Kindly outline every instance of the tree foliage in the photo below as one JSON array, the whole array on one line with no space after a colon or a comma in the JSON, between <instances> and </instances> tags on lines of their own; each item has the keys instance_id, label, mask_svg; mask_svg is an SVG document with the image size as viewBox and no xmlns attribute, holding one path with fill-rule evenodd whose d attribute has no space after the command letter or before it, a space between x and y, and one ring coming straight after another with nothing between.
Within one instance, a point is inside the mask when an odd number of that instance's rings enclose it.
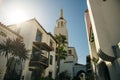
<instances>
[{"instance_id":1,"label":"tree foliage","mask_svg":"<svg viewBox=\"0 0 120 80\"><path fill-rule=\"evenodd\" d=\"M60 76L59 78L60 66L60 59L65 59L67 56L67 52L65 48L68 46L66 46L67 44L67 39L65 35L59 34L60 35L55 35L55 38L57 42L57 62L58 66L57 73L57 79L59 80Z\"/></svg>"},{"instance_id":2,"label":"tree foliage","mask_svg":"<svg viewBox=\"0 0 120 80\"><path fill-rule=\"evenodd\" d=\"M67 51L65 49L67 43L67 39L65 35L59 34L60 35L55 35L55 40L56 40L58 45L57 46L57 52L60 58L61 59L65 59L67 55Z\"/></svg>"},{"instance_id":3,"label":"tree foliage","mask_svg":"<svg viewBox=\"0 0 120 80\"><path fill-rule=\"evenodd\" d=\"M3 56L7 57L11 57L12 56L17 57L22 60L26 60L28 58L28 54L29 50L26 50L25 45L22 40L23 39L17 38L14 40L10 40L12 39L8 38L1 43L0 44L0 54Z\"/></svg>"},{"instance_id":4,"label":"tree foliage","mask_svg":"<svg viewBox=\"0 0 120 80\"><path fill-rule=\"evenodd\" d=\"M17 75L16 70L16 65L20 65L20 63L22 67L22 61L28 59L28 52L31 50L26 50L25 45L23 42L23 40L19 38L13 39L13 40L9 38L8 38L1 43L0 44L0 54L1 56L5 56L6 59L7 57L7 66L6 64L7 68L6 73L5 72L4 80L20 80L17 78L20 78L20 76ZM22 73L18 74L20 75Z\"/></svg>"}]
</instances>

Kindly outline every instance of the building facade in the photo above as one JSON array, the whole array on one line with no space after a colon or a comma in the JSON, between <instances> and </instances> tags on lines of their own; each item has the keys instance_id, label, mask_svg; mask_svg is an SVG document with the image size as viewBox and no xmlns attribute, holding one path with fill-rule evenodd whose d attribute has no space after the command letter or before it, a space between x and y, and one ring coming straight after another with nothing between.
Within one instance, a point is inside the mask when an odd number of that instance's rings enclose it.
<instances>
[{"instance_id":1,"label":"building facade","mask_svg":"<svg viewBox=\"0 0 120 80\"><path fill-rule=\"evenodd\" d=\"M120 18L119 15L120 11L119 6L120 8L120 1L118 0L87 0L88 9L85 13L85 17L86 27L88 35L88 40L90 51L90 56L92 60L91 59L95 79L98 80L118 80L120 79L119 74L120 76L120 50L119 46L120 40L120 36L119 38L120 30L119 32L120 26L119 28L120 24L119 22Z\"/></svg>"},{"instance_id":2,"label":"building facade","mask_svg":"<svg viewBox=\"0 0 120 80\"><path fill-rule=\"evenodd\" d=\"M74 80L76 79L74 78L80 79L81 78L85 78L81 80L87 79L86 78L86 65L76 63L75 65L74 63L73 72L74 76L73 74ZM83 76L80 75L83 74Z\"/></svg>"},{"instance_id":3,"label":"building facade","mask_svg":"<svg viewBox=\"0 0 120 80\"><path fill-rule=\"evenodd\" d=\"M0 42L3 43L3 41L7 38L15 39L18 38L22 39L25 45L26 50L30 50L30 52L28 54L29 59L26 59L26 61L23 61L22 64L17 66L15 70L18 71L19 71L18 69L22 70L21 71L21 80L40 80L40 77L48 77L54 79L56 78L56 74L58 66L57 67L56 52L57 43L54 37L51 33L46 32L45 30L35 18L34 18L21 23L10 25L6 26L0 23ZM60 67L60 72L67 71L68 71L69 75L71 79L74 77L74 69L78 67L75 67L78 60L77 54L75 49L74 47L70 47L67 45L69 44L68 39L68 33L66 25L66 21L63 16L63 12L61 9L60 14L60 18L57 20L56 25L54 31L55 35L57 35L61 34L66 36L67 40L68 43L67 43L65 48L67 51L67 56L65 60L61 60L60 63L61 64L63 64ZM0 56L0 79L3 80L3 78L5 74L7 61L5 60L7 59L2 56ZM5 62L3 63L2 61L4 60ZM22 65L22 66L20 69L19 67Z\"/></svg>"},{"instance_id":4,"label":"building facade","mask_svg":"<svg viewBox=\"0 0 120 80\"><path fill-rule=\"evenodd\" d=\"M14 40L17 38L22 39L23 39L21 36L10 29L5 25L1 23L0 24L0 44L3 43L6 45L8 43L5 43L7 39ZM0 54L1 52L0 57L0 80L3 80L5 76L6 72L8 65L7 67L8 62L8 60L9 62L12 57L8 54L8 58L3 55L2 50L0 50ZM21 67L19 67L15 69L19 71L20 69L21 71ZM13 69L13 64L15 60L14 59L13 63L10 64L12 64L11 66ZM20 75L19 72L18 74ZM17 66L19 66L18 64ZM20 63L20 65L21 65L21 64Z\"/></svg>"},{"instance_id":5,"label":"building facade","mask_svg":"<svg viewBox=\"0 0 120 80\"><path fill-rule=\"evenodd\" d=\"M44 30L44 29L39 23L36 19L33 19L29 20L19 24L11 25L8 27L13 30L14 30L14 31L22 36L26 47L26 49L30 50L29 54L29 58L31 59L27 59L24 64L24 67L22 75L22 79L25 80L39 80L39 79L41 76L46 77L50 77L54 79L55 78L56 70L55 58L56 52L55 54L56 48L56 42L53 36L49 33Z\"/></svg>"}]
</instances>

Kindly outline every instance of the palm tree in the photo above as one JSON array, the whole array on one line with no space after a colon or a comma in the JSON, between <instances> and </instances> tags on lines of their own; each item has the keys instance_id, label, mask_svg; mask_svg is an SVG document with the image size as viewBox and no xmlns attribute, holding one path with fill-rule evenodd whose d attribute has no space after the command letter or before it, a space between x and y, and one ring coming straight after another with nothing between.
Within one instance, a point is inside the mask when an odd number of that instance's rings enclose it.
<instances>
[{"instance_id":1,"label":"palm tree","mask_svg":"<svg viewBox=\"0 0 120 80\"><path fill-rule=\"evenodd\" d=\"M6 57L8 61L8 57L12 55L9 55L9 53L12 53L12 46L11 48L12 43L10 42L12 42L10 38L6 39L8 40L2 42L1 44L0 42L0 55L5 56L5 59Z\"/></svg>"},{"instance_id":2,"label":"palm tree","mask_svg":"<svg viewBox=\"0 0 120 80\"><path fill-rule=\"evenodd\" d=\"M60 47L59 50L60 56L59 54L61 60L62 59L66 59L67 53L66 55L67 51L63 48L65 47Z\"/></svg>"},{"instance_id":3,"label":"palm tree","mask_svg":"<svg viewBox=\"0 0 120 80\"><path fill-rule=\"evenodd\" d=\"M65 35L59 34L60 35L55 35L55 38L58 44L57 47L57 51L58 55L57 56L58 70L58 74L57 77L58 75L58 80L59 80L59 76L60 68L60 59L65 59L67 55L67 53L66 55L67 51L65 49L67 43L67 39Z\"/></svg>"},{"instance_id":4,"label":"palm tree","mask_svg":"<svg viewBox=\"0 0 120 80\"><path fill-rule=\"evenodd\" d=\"M13 74L17 75L16 74L16 70L14 69L16 69L16 65L21 65L19 64L23 65L21 64L23 60L24 62L27 58L28 60L28 54L26 54L30 51L28 50L26 50L25 45L21 39L16 38L16 40L14 40L12 44L14 54L13 52L12 55L19 58L15 59L14 65L13 68L13 72L12 70ZM15 77L13 75L12 80L17 78ZM21 69L22 69L22 68L21 67ZM17 79L17 80L18 80L19 79Z\"/></svg>"},{"instance_id":5,"label":"palm tree","mask_svg":"<svg viewBox=\"0 0 120 80\"><path fill-rule=\"evenodd\" d=\"M18 62L18 61L22 61L21 62L27 59L28 59L28 54L29 50L26 50L25 45L23 42L23 40L19 38L14 39L16 40L10 40L12 39L8 38L4 41L2 42L4 43L0 43L0 53L3 57L4 55L6 59L7 57L7 66L6 74L4 78L4 80L10 80L8 79L7 78L8 73L7 72L11 72L10 73L12 72L15 73L15 67ZM11 66L13 66L13 71L11 71ZM14 62L14 67L13 65ZM12 75L14 76L13 73ZM14 80L16 79L11 79ZM17 60L18 59L20 60Z\"/></svg>"},{"instance_id":6,"label":"palm tree","mask_svg":"<svg viewBox=\"0 0 120 80\"><path fill-rule=\"evenodd\" d=\"M17 57L21 60L23 61L24 60L28 59L28 52L31 50L26 50L25 45L23 42L23 40L19 38L17 38L11 42L12 46L11 44L12 48L12 52L13 51L11 54L16 57Z\"/></svg>"}]
</instances>

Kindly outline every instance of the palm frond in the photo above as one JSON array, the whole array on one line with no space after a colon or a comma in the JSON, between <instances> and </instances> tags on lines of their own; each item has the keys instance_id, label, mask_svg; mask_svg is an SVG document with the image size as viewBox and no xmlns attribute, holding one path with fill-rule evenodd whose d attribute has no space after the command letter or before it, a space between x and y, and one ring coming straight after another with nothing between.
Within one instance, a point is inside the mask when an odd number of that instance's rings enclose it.
<instances>
[{"instance_id":1,"label":"palm frond","mask_svg":"<svg viewBox=\"0 0 120 80\"><path fill-rule=\"evenodd\" d=\"M3 42L5 43L0 43L0 54L3 56L8 57L9 54L13 55L11 56L20 57L18 58L24 60L28 59L28 54L29 50L26 50L25 45L21 39L19 38L15 38L17 39L12 40L9 38L8 38Z\"/></svg>"}]
</instances>

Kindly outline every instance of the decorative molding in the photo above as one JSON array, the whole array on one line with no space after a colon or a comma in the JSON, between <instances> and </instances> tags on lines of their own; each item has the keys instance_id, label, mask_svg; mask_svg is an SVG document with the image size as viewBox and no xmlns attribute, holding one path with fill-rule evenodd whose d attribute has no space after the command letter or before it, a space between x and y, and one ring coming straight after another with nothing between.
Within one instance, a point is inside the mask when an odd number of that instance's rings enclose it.
<instances>
[{"instance_id":1,"label":"decorative molding","mask_svg":"<svg viewBox=\"0 0 120 80\"><path fill-rule=\"evenodd\" d=\"M98 54L99 57L106 61L114 62L113 61L117 58L113 57L112 57L103 52L101 49L99 49Z\"/></svg>"}]
</instances>

